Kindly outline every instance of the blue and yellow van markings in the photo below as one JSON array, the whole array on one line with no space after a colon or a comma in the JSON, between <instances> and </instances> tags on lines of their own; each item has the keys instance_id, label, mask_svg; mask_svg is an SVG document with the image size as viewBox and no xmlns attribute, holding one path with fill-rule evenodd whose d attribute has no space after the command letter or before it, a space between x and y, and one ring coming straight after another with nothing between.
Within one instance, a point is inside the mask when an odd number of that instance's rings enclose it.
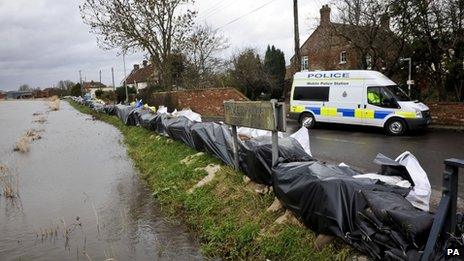
<instances>
[{"instance_id":1,"label":"blue and yellow van markings","mask_svg":"<svg viewBox=\"0 0 464 261\"><path fill-rule=\"evenodd\" d=\"M311 111L316 115L321 115L321 109L318 107L306 107L306 109Z\"/></svg>"},{"instance_id":2,"label":"blue and yellow van markings","mask_svg":"<svg viewBox=\"0 0 464 261\"><path fill-rule=\"evenodd\" d=\"M415 118L415 112L395 111L380 110L360 109L339 108L333 107L315 107L295 106L291 106L291 112L300 113L305 111L309 111L316 115L325 116L340 117L338 116L345 117L361 118L374 119L384 119L390 115L395 114L401 116L405 118Z\"/></svg>"},{"instance_id":3,"label":"blue and yellow van markings","mask_svg":"<svg viewBox=\"0 0 464 261\"><path fill-rule=\"evenodd\" d=\"M345 117L355 117L355 110L353 109L347 109L339 108L338 107L337 112L342 113L342 116Z\"/></svg>"}]
</instances>

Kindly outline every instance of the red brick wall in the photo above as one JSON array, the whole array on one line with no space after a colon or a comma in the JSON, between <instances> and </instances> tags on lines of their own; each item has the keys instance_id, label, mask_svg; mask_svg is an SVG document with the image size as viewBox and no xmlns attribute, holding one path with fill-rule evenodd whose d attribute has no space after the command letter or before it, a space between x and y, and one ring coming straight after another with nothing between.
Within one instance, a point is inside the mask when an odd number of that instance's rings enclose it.
<instances>
[{"instance_id":1,"label":"red brick wall","mask_svg":"<svg viewBox=\"0 0 464 261\"><path fill-rule=\"evenodd\" d=\"M153 105L157 106L163 105L168 107L170 111L174 109L178 109L189 108L196 112L206 116L223 116L223 102L229 100L243 101L248 99L247 97L234 88L219 88L215 89L210 89L190 90L154 93L153 96Z\"/></svg>"},{"instance_id":2,"label":"red brick wall","mask_svg":"<svg viewBox=\"0 0 464 261\"><path fill-rule=\"evenodd\" d=\"M433 124L448 125L460 126L464 126L464 103L446 103L443 102L439 103L432 103L426 104L430 109Z\"/></svg>"}]
</instances>

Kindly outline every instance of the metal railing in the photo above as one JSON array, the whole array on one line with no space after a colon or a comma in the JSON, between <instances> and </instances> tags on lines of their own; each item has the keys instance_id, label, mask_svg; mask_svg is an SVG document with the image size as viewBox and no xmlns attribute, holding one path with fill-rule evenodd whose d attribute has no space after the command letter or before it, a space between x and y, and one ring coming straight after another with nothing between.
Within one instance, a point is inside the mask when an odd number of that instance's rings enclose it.
<instances>
[{"instance_id":1,"label":"metal railing","mask_svg":"<svg viewBox=\"0 0 464 261\"><path fill-rule=\"evenodd\" d=\"M459 169L464 167L464 160L452 159L444 160L445 168L443 175L443 180L442 197L435 215L434 220L425 249L421 257L421 261L427 261L431 260L434 251L439 238L448 235L456 235L456 216L458 192L458 179Z\"/></svg>"}]
</instances>

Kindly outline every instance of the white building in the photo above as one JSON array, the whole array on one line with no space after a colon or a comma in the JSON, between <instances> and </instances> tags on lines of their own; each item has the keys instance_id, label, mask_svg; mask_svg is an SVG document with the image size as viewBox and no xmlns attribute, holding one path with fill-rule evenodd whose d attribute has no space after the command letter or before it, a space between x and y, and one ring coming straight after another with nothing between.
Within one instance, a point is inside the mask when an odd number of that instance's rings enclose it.
<instances>
[{"instance_id":1,"label":"white building","mask_svg":"<svg viewBox=\"0 0 464 261\"><path fill-rule=\"evenodd\" d=\"M141 65L135 64L133 68L133 69L129 75L127 76L125 80L128 87L135 87L137 91L144 89L151 83L154 83L156 78L154 67L152 64L148 64L146 60L142 62L142 67L139 66ZM124 84L124 79L123 82Z\"/></svg>"}]
</instances>

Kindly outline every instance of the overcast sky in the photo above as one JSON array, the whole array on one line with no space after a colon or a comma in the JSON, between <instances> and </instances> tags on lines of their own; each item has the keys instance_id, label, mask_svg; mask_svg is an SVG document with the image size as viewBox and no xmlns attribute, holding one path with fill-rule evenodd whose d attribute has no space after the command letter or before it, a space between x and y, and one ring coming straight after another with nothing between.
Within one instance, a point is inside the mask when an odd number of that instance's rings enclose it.
<instances>
[{"instance_id":1,"label":"overcast sky","mask_svg":"<svg viewBox=\"0 0 464 261\"><path fill-rule=\"evenodd\" d=\"M78 82L80 69L86 81L99 81L99 70L102 70L102 83L111 84L111 67L114 67L116 81L118 85L124 76L122 57L117 55L117 50L105 51L98 48L95 36L89 33L89 27L82 22L78 8L80 1L64 0L0 0L0 90L16 90L23 82L33 87L51 87L60 80L70 80ZM267 44L273 44L285 52L287 63L293 49L293 0L197 0L195 5L198 12L197 22L210 24L214 28L220 28L222 34L228 38L231 47L221 55L227 58L230 54L247 47L255 48L264 54ZM299 0L301 44L318 24L320 6L328 2L326 0ZM131 70L134 63L141 63L143 53L132 55L126 58L127 73ZM265 6L254 12L250 12L264 5ZM238 18L237 22L229 23Z\"/></svg>"}]
</instances>

